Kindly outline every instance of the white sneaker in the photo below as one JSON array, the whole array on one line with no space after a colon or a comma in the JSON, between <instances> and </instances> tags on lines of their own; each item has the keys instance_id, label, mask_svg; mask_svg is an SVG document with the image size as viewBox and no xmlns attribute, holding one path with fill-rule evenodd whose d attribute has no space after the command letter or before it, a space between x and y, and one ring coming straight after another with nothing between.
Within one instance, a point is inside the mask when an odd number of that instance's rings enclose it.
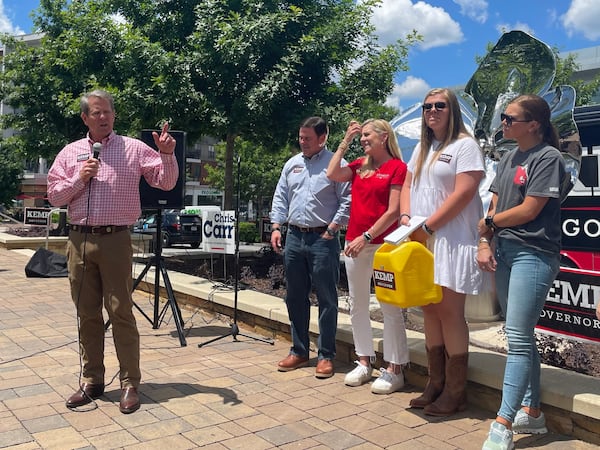
<instances>
[{"instance_id":1,"label":"white sneaker","mask_svg":"<svg viewBox=\"0 0 600 450\"><path fill-rule=\"evenodd\" d=\"M543 412L541 412L540 416L536 418L529 415L521 408L517 413L515 417L512 425L512 429L514 434L544 434L548 432L545 422L545 417Z\"/></svg>"},{"instance_id":2,"label":"white sneaker","mask_svg":"<svg viewBox=\"0 0 600 450\"><path fill-rule=\"evenodd\" d=\"M404 377L402 372L396 374L389 372L384 368L380 368L380 375L373 383L371 389L372 393L379 394L389 394L399 390L404 386Z\"/></svg>"},{"instance_id":3,"label":"white sneaker","mask_svg":"<svg viewBox=\"0 0 600 450\"><path fill-rule=\"evenodd\" d=\"M352 371L346 374L344 381L345 384L349 386L359 386L369 381L372 377L372 367L363 365L358 361L354 361L357 365Z\"/></svg>"},{"instance_id":4,"label":"white sneaker","mask_svg":"<svg viewBox=\"0 0 600 450\"><path fill-rule=\"evenodd\" d=\"M482 446L482 450L514 450L513 436L513 432L509 430L502 424L498 422L494 421L491 425L488 437Z\"/></svg>"}]
</instances>

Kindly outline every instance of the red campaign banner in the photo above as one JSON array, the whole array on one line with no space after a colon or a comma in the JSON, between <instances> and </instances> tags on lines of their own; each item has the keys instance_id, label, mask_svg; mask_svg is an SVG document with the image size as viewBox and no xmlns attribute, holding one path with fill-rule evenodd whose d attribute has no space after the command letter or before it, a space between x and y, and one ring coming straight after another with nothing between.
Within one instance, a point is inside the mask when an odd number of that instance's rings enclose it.
<instances>
[{"instance_id":1,"label":"red campaign banner","mask_svg":"<svg viewBox=\"0 0 600 450\"><path fill-rule=\"evenodd\" d=\"M596 316L596 306L600 300L600 272L562 267L550 290L543 310L535 330L545 333L579 341L600 343L600 321Z\"/></svg>"}]
</instances>

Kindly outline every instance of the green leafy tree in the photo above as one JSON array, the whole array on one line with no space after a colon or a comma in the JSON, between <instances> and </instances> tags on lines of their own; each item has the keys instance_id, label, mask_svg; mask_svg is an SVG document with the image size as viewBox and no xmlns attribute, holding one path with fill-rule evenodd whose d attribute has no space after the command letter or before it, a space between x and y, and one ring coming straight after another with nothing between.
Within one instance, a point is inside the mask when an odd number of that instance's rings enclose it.
<instances>
[{"instance_id":1,"label":"green leafy tree","mask_svg":"<svg viewBox=\"0 0 600 450\"><path fill-rule=\"evenodd\" d=\"M270 207L270 202L284 164L298 149L288 146L276 151L267 151L264 147L242 139L238 137L234 142L235 164L234 168L235 190L237 194L238 166L240 171L239 176L240 206L250 199L257 206L259 217L262 213L262 208ZM207 177L211 185L223 189L225 185L225 173L224 169L226 148L224 143L216 146L217 165L213 167L207 166ZM237 162L239 157L239 167Z\"/></svg>"},{"instance_id":2,"label":"green leafy tree","mask_svg":"<svg viewBox=\"0 0 600 450\"><path fill-rule=\"evenodd\" d=\"M321 115L331 120L343 116L339 111L356 109L366 97L381 103L391 91L393 75L402 67L407 48L405 43L379 47L370 20L373 8L380 2L376 0L357 2L350 0L299 0L294 2L222 0L213 0L197 3L195 29L190 38L192 51L183 56L191 69L191 80L195 91L203 92L210 107L210 121L216 135L222 137L225 143L224 166L225 207L230 206L233 193L234 145L237 137L262 144L268 152L296 139L299 120L308 115ZM415 39L408 36L409 43Z\"/></svg>"},{"instance_id":3,"label":"green leafy tree","mask_svg":"<svg viewBox=\"0 0 600 450\"><path fill-rule=\"evenodd\" d=\"M570 53L566 56L561 58L558 50L555 46L553 50L556 56L557 63L556 74L554 85L571 85L575 90L577 95L576 100L576 106L591 104L593 96L597 93L600 88L600 75L596 76L593 80L589 81L574 79L574 73L580 69L580 65L576 63L575 56Z\"/></svg>"},{"instance_id":4,"label":"green leafy tree","mask_svg":"<svg viewBox=\"0 0 600 450\"><path fill-rule=\"evenodd\" d=\"M19 190L20 182L19 177L22 172L22 161L12 152L6 147L0 144L0 205L5 205L10 206L12 201Z\"/></svg>"}]
</instances>

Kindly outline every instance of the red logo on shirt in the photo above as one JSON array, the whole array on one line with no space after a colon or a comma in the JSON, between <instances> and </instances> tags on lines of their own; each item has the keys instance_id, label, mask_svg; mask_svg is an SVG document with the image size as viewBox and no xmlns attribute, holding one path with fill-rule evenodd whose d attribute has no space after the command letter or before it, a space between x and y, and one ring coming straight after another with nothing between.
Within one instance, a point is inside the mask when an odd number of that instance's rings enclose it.
<instances>
[{"instance_id":1,"label":"red logo on shirt","mask_svg":"<svg viewBox=\"0 0 600 450\"><path fill-rule=\"evenodd\" d=\"M518 166L513 180L514 184L521 186L525 185L527 181L527 166Z\"/></svg>"}]
</instances>

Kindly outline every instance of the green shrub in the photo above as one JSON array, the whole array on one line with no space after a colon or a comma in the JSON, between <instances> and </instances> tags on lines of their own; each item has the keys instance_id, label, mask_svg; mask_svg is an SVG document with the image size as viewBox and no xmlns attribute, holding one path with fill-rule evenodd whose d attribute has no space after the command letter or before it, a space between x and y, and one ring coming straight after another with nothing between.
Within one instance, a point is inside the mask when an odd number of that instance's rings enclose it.
<instances>
[{"instance_id":1,"label":"green shrub","mask_svg":"<svg viewBox=\"0 0 600 450\"><path fill-rule=\"evenodd\" d=\"M240 242L255 243L260 241L260 235L256 223L248 222L239 222L239 238Z\"/></svg>"}]
</instances>

